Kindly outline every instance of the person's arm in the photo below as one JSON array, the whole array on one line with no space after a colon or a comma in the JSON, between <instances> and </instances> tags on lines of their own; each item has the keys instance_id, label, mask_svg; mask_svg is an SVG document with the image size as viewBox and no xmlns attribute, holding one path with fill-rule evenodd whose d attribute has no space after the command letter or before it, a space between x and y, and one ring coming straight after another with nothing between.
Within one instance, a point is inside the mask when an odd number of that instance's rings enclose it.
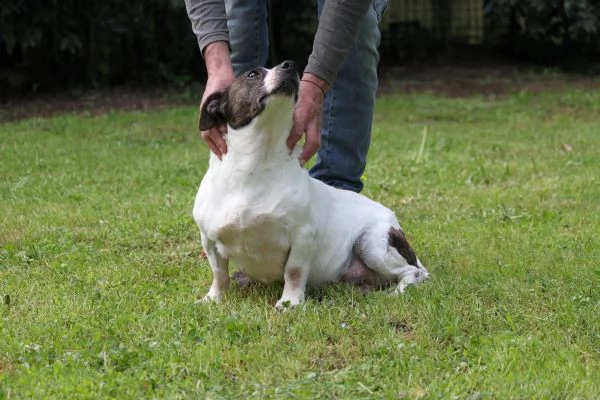
<instances>
[{"instance_id":1,"label":"person's arm","mask_svg":"<svg viewBox=\"0 0 600 400\"><path fill-rule=\"evenodd\" d=\"M287 141L288 147L292 150L303 134L306 133L304 146L300 158L301 163L308 161L319 149L321 140L320 133L322 118L324 94L329 90L341 67L349 50L355 43L359 28L363 21L373 0L325 0L314 41L313 48L302 78L299 93L299 99L295 109L293 126Z\"/></svg>"},{"instance_id":2,"label":"person's arm","mask_svg":"<svg viewBox=\"0 0 600 400\"><path fill-rule=\"evenodd\" d=\"M315 76L319 78L329 85L333 83L341 67L350 48L354 46L359 29L373 0L325 0L314 41L312 50L305 72Z\"/></svg>"},{"instance_id":3,"label":"person's arm","mask_svg":"<svg viewBox=\"0 0 600 400\"><path fill-rule=\"evenodd\" d=\"M229 38L224 0L185 0L186 7L193 31L198 39L199 48L204 59L208 75L206 86L202 98L201 107L207 97L213 93L224 89L230 85L235 79L230 59ZM202 138L206 141L210 148L219 158L228 151L223 136L226 132L227 126L220 126L201 132Z\"/></svg>"},{"instance_id":4,"label":"person's arm","mask_svg":"<svg viewBox=\"0 0 600 400\"><path fill-rule=\"evenodd\" d=\"M204 57L204 49L210 44L214 42L221 41L229 43L229 34L227 26L227 19L224 0L185 0L186 9L192 26L192 31L197 37L200 51Z\"/></svg>"}]
</instances>

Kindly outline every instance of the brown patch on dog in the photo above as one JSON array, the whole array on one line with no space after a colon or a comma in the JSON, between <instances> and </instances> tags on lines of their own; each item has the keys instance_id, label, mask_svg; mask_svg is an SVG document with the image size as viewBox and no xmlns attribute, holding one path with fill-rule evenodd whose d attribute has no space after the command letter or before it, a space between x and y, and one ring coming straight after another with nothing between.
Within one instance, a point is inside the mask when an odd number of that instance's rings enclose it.
<instances>
[{"instance_id":1,"label":"brown patch on dog","mask_svg":"<svg viewBox=\"0 0 600 400\"><path fill-rule=\"evenodd\" d=\"M400 255L406 259L409 264L418 267L417 259L415 254L409 243L406 238L402 230L391 227L389 233L388 240L388 244L396 249Z\"/></svg>"},{"instance_id":2,"label":"brown patch on dog","mask_svg":"<svg viewBox=\"0 0 600 400\"><path fill-rule=\"evenodd\" d=\"M292 289L296 289L300 286L300 282L301 274L302 272L300 268L290 268L285 271L285 279L286 283L290 283Z\"/></svg>"}]
</instances>

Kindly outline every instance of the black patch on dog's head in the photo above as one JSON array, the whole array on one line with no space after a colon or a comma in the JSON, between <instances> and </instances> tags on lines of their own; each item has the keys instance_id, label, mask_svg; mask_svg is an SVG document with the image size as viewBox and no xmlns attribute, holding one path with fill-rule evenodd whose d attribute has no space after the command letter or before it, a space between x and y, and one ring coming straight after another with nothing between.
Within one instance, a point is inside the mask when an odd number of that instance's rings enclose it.
<instances>
[{"instance_id":1,"label":"black patch on dog's head","mask_svg":"<svg viewBox=\"0 0 600 400\"><path fill-rule=\"evenodd\" d=\"M417 258L415 253L411 247L404 234L402 230L391 227L388 236L388 244L396 249L400 255L406 259L409 264L418 267Z\"/></svg>"},{"instance_id":2,"label":"black patch on dog's head","mask_svg":"<svg viewBox=\"0 0 600 400\"><path fill-rule=\"evenodd\" d=\"M264 85L264 81L267 74L268 70L264 68L255 68L237 77L227 91L228 101L226 106L227 122L232 128L237 129L247 125L256 117L261 114L265 107L265 100L267 94Z\"/></svg>"},{"instance_id":3,"label":"black patch on dog's head","mask_svg":"<svg viewBox=\"0 0 600 400\"><path fill-rule=\"evenodd\" d=\"M199 124L200 130L206 130L226 123L234 129L239 129L247 125L265 110L266 101L269 96L276 95L293 96L296 100L299 81L294 62L287 61L270 70L260 67L254 68L238 76L226 90L212 94L206 99L201 108ZM270 72L270 90L265 84L265 80Z\"/></svg>"}]
</instances>

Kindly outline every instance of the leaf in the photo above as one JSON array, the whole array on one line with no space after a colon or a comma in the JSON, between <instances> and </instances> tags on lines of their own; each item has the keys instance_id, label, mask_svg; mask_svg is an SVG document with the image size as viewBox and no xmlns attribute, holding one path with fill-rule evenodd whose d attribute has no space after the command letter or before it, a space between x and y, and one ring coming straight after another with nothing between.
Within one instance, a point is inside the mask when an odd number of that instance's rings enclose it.
<instances>
[{"instance_id":1,"label":"leaf","mask_svg":"<svg viewBox=\"0 0 600 400\"><path fill-rule=\"evenodd\" d=\"M77 35L73 34L69 34L61 40L59 47L61 51L66 51L72 54L76 54L78 50L83 47L81 40Z\"/></svg>"},{"instance_id":2,"label":"leaf","mask_svg":"<svg viewBox=\"0 0 600 400\"><path fill-rule=\"evenodd\" d=\"M43 33L41 29L34 27L26 31L22 41L23 48L33 48L38 47L41 43L43 37Z\"/></svg>"}]
</instances>

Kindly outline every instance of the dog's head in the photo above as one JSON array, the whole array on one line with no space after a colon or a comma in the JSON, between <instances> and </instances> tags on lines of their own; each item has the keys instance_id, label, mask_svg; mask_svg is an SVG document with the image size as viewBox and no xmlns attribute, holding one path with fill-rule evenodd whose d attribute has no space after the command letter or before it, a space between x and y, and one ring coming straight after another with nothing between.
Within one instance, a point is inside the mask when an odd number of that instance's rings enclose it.
<instances>
[{"instance_id":1,"label":"dog's head","mask_svg":"<svg viewBox=\"0 0 600 400\"><path fill-rule=\"evenodd\" d=\"M299 79L294 61L285 61L276 67L269 69L258 67L240 75L228 88L221 92L212 93L205 101L200 111L199 130L206 130L226 122L230 128L237 130L244 127L261 115L270 101L275 98L285 98L290 105L289 109L290 115L293 110L293 106L297 98Z\"/></svg>"}]
</instances>

